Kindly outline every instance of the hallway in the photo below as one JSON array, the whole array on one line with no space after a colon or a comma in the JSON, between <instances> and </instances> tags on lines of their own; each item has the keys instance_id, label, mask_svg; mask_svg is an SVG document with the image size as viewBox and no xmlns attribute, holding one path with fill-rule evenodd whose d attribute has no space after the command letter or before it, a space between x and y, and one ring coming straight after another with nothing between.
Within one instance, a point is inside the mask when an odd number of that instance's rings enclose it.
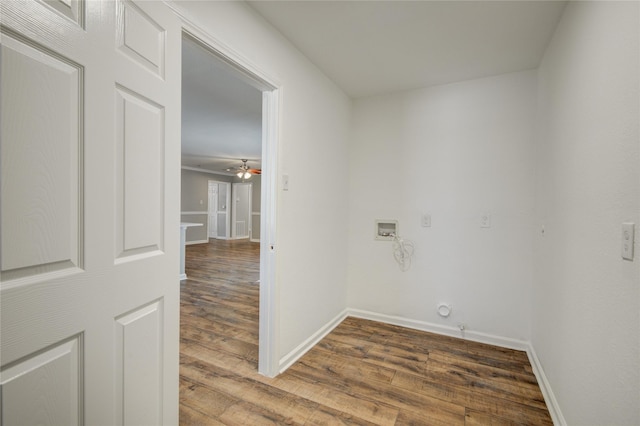
<instances>
[{"instance_id":1,"label":"hallway","mask_svg":"<svg viewBox=\"0 0 640 426\"><path fill-rule=\"evenodd\" d=\"M542 396L525 353L355 318L347 318L317 345L284 373L273 380L257 374L258 352L259 244L240 241L211 240L208 244L188 246L186 263L188 279L181 282L180 425L256 425L279 424L316 425L353 424L362 425L463 425L552 424Z\"/></svg>"}]
</instances>

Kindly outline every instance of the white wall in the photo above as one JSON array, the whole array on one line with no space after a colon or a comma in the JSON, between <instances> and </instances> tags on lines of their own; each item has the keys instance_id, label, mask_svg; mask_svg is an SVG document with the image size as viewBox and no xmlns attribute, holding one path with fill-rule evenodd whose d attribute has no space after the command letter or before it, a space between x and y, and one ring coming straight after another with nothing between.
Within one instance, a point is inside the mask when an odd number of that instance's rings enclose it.
<instances>
[{"instance_id":1,"label":"white wall","mask_svg":"<svg viewBox=\"0 0 640 426\"><path fill-rule=\"evenodd\" d=\"M458 322L466 323L467 330L520 340L529 340L532 260L533 186L534 182L533 141L536 89L536 76L534 70L354 101L353 135L350 150L350 170L348 304L353 308L446 326L457 326ZM391 242L374 241L374 219L398 219L401 236L415 242L415 257L410 271L402 273L393 259ZM436 304L441 301L452 304L453 314L446 321L436 314ZM480 228L480 217L483 212L491 213L491 228ZM431 213L432 227L420 227L420 214Z\"/></svg>"},{"instance_id":2,"label":"white wall","mask_svg":"<svg viewBox=\"0 0 640 426\"><path fill-rule=\"evenodd\" d=\"M638 2L570 2L545 55L539 73L541 127L537 153L537 227L545 225L545 235L536 234L533 304L532 342L567 423L573 425L639 425L640 421L640 248L636 241L634 262L625 261L620 256L621 222L636 222L636 236L640 230L640 149L638 125L640 117L639 20Z\"/></svg>"},{"instance_id":3,"label":"white wall","mask_svg":"<svg viewBox=\"0 0 640 426\"><path fill-rule=\"evenodd\" d=\"M290 191L279 191L277 203L277 224L278 230L276 275L279 303L279 356L287 354L346 308L346 239L347 227L345 207L349 201L343 184L348 180L347 149L350 125L351 100L330 81L280 34L243 2L222 2L180 1L178 6L187 10L183 14L199 25L218 41L225 44L280 84L283 92L278 167L278 177L287 172L290 177Z\"/></svg>"},{"instance_id":4,"label":"white wall","mask_svg":"<svg viewBox=\"0 0 640 426\"><path fill-rule=\"evenodd\" d=\"M539 70L539 107L536 112L536 72L523 72L355 101L351 111L351 101L285 40L242 2L180 2L192 20L283 84L283 102L279 173L290 174L291 191L278 193L278 263L280 355L287 354L347 306L447 326L464 322L470 331L523 340L531 340L568 424L640 424L639 246L634 263L620 260L620 224L624 221L640 222L638 46L638 3L571 2ZM374 219L399 219L401 235L415 242L416 252L413 267L403 274L393 261L390 242L373 241ZM434 309L440 300L453 304L452 318L443 321ZM492 214L492 228L481 229L478 219L483 211ZM420 213L432 213L432 228L420 228ZM536 113L543 127L535 130ZM545 224L544 238L538 231Z\"/></svg>"}]
</instances>

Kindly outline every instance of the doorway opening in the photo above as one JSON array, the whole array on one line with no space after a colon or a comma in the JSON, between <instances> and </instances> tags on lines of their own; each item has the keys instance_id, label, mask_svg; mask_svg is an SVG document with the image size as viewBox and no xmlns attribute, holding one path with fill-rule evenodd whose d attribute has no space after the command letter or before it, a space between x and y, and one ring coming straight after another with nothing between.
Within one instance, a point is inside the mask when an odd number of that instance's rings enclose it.
<instances>
[{"instance_id":1,"label":"doorway opening","mask_svg":"<svg viewBox=\"0 0 640 426\"><path fill-rule=\"evenodd\" d=\"M258 371L265 376L274 377L279 368L275 327L276 322L275 275L276 160L277 156L279 91L277 86L210 37L192 28L184 27L182 40L183 62L183 97L182 213L192 213L192 220L199 214L204 226L205 238L228 239L244 238L259 244L260 250L259 294ZM225 149L219 147L230 139L228 132L233 125L238 125L237 111L238 105L231 97L235 93L225 92L213 99L204 88L196 92L189 86L194 72L201 65L203 75L213 78L216 74L230 76L246 86L241 91L257 90L260 111L259 146L259 156L253 151L242 151L247 141L241 137L251 134L248 126L238 139L239 143ZM205 195L189 200L192 189L187 185L194 173L207 174ZM195 132L196 136L184 134L195 119L213 121L219 124L215 131ZM219 105L220 121L211 116L198 116L202 111L206 111L206 103L215 101ZM185 140L199 138L203 145L214 149L200 154L195 147L185 150ZM250 166L251 177L237 172L236 165L241 161ZM198 59L185 71L185 54L197 55ZM184 113L186 102L197 107L188 114ZM192 211L184 203L196 203Z\"/></svg>"}]
</instances>

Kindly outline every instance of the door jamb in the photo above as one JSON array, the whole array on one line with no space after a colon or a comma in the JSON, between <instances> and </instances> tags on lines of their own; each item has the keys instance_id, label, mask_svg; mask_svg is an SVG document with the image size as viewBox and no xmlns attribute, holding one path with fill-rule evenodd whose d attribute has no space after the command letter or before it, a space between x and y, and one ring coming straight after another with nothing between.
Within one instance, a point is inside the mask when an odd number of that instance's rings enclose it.
<instances>
[{"instance_id":1,"label":"door jamb","mask_svg":"<svg viewBox=\"0 0 640 426\"><path fill-rule=\"evenodd\" d=\"M276 244L277 182L277 159L281 117L280 112L282 92L281 85L250 63L245 58L217 40L205 31L200 28L169 3L169 5L182 20L182 37L187 37L199 44L204 49L225 63L240 78L262 91L263 106L262 121L261 227L260 232L260 295L259 318L259 353L258 372L268 377L275 377L279 372L279 363L278 352L279 342L277 329L278 319L276 268Z\"/></svg>"}]
</instances>

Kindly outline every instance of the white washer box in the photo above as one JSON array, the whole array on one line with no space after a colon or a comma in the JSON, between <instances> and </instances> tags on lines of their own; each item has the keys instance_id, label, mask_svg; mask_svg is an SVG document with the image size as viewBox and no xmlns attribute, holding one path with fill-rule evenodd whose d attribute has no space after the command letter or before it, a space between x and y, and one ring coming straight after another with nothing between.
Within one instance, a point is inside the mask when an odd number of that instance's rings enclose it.
<instances>
[{"instance_id":1,"label":"white washer box","mask_svg":"<svg viewBox=\"0 0 640 426\"><path fill-rule=\"evenodd\" d=\"M394 236L398 235L398 220L381 220L379 219L375 221L375 229L374 227L375 234L375 239L378 240L389 241L393 240Z\"/></svg>"}]
</instances>

